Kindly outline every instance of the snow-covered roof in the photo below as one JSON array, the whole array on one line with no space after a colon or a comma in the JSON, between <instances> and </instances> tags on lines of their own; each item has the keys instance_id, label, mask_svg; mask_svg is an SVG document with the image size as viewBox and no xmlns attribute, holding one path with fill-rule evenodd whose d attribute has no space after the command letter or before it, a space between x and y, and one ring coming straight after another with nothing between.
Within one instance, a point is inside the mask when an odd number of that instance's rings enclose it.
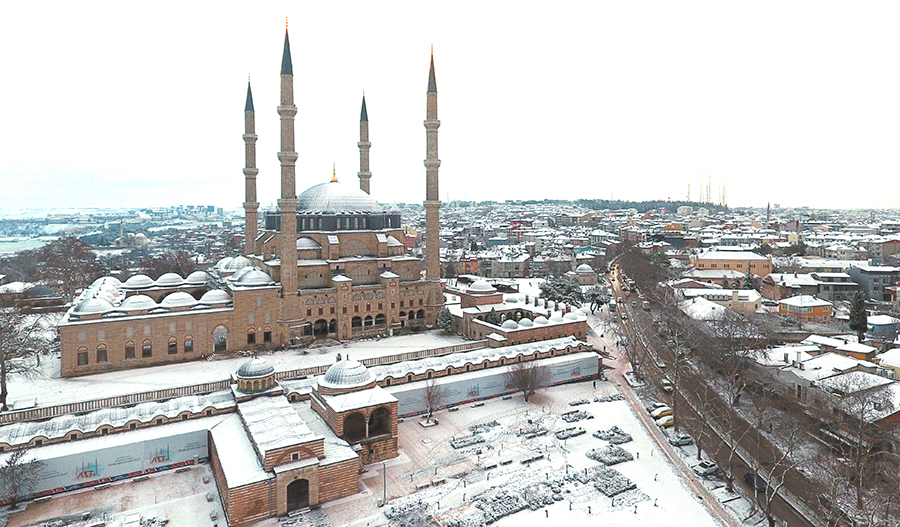
<instances>
[{"instance_id":1,"label":"snow-covered roof","mask_svg":"<svg viewBox=\"0 0 900 527\"><path fill-rule=\"evenodd\" d=\"M795 366L788 366L782 369L791 371L798 377L811 381L816 381L852 370L855 368L867 368L876 369L875 365L866 361L862 361L835 353L829 352L812 358Z\"/></svg>"},{"instance_id":2,"label":"snow-covered roof","mask_svg":"<svg viewBox=\"0 0 900 527\"><path fill-rule=\"evenodd\" d=\"M220 453L219 458L228 488L234 488L269 479L275 476L265 471L263 466L247 435L240 418L237 414L230 414L227 418L210 429L210 434L215 445L216 451Z\"/></svg>"},{"instance_id":3,"label":"snow-covered roof","mask_svg":"<svg viewBox=\"0 0 900 527\"><path fill-rule=\"evenodd\" d=\"M258 449L260 454L264 459L268 451L308 442L316 439L314 434L290 405L285 398L280 396L270 397L265 396L238 403L238 411L246 425L247 430Z\"/></svg>"},{"instance_id":4,"label":"snow-covered roof","mask_svg":"<svg viewBox=\"0 0 900 527\"><path fill-rule=\"evenodd\" d=\"M849 395L893 383L894 381L878 375L861 371L852 371L820 380L815 384L819 387L828 391L842 394L843 395Z\"/></svg>"},{"instance_id":5,"label":"snow-covered roof","mask_svg":"<svg viewBox=\"0 0 900 527\"><path fill-rule=\"evenodd\" d=\"M763 350L759 354L756 359L756 362L764 366L773 366L780 367L792 364L796 362L804 362L814 357L812 353L818 354L820 351L817 346L810 345L808 346L785 346Z\"/></svg>"},{"instance_id":6,"label":"snow-covered roof","mask_svg":"<svg viewBox=\"0 0 900 527\"><path fill-rule=\"evenodd\" d=\"M335 412L340 412L373 406L388 404L394 402L398 402L396 398L378 386L376 386L370 389L366 389L339 395L320 395Z\"/></svg>"},{"instance_id":7,"label":"snow-covered roof","mask_svg":"<svg viewBox=\"0 0 900 527\"><path fill-rule=\"evenodd\" d=\"M798 307L831 306L831 302L825 301L811 295L798 295L780 300L778 304L781 304Z\"/></svg>"},{"instance_id":8,"label":"snow-covered roof","mask_svg":"<svg viewBox=\"0 0 900 527\"><path fill-rule=\"evenodd\" d=\"M64 415L44 421L30 421L13 423L0 428L0 442L12 445L26 444L39 436L51 440L65 437L71 432L92 433L104 426L120 428L135 420L146 425L158 417L175 418L183 412L188 411L198 414L209 408L220 410L235 406L235 401L230 391L224 390L203 395L193 395L175 398L164 401L153 401L140 403L129 407L110 407L79 415Z\"/></svg>"},{"instance_id":9,"label":"snow-covered roof","mask_svg":"<svg viewBox=\"0 0 900 527\"><path fill-rule=\"evenodd\" d=\"M697 260L745 260L766 261L770 258L748 251L716 250L714 251L708 251L697 256Z\"/></svg>"}]
</instances>

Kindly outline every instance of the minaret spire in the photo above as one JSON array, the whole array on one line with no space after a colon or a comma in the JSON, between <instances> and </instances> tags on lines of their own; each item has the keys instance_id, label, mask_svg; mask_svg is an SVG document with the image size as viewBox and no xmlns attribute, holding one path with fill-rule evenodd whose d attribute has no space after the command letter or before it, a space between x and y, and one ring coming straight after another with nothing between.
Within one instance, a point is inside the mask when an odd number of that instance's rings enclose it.
<instances>
[{"instance_id":1,"label":"minaret spire","mask_svg":"<svg viewBox=\"0 0 900 527\"><path fill-rule=\"evenodd\" d=\"M255 133L255 116L250 81L248 76L248 86L245 107L245 131L243 137L245 144L245 167L243 171L245 178L245 200L243 206L245 210L245 253L252 254L256 253L255 241L257 237L258 219L258 206L256 188L256 179L258 172L255 161L256 153L255 144L257 140Z\"/></svg>"},{"instance_id":2,"label":"minaret spire","mask_svg":"<svg viewBox=\"0 0 900 527\"><path fill-rule=\"evenodd\" d=\"M442 204L439 200L438 171L440 164L438 156L438 129L440 125L437 109L437 92L434 68L433 49L432 45L430 69L428 82L426 119L424 123L426 130L426 159L424 163L426 167L426 198L424 205L426 212L426 234L425 261L426 277L428 281L439 282L440 278L439 251L439 232L440 228L439 219L439 210ZM431 288L435 293L435 299L429 295L428 304L435 307L443 305L443 296L440 291L440 287Z\"/></svg>"},{"instance_id":3,"label":"minaret spire","mask_svg":"<svg viewBox=\"0 0 900 527\"><path fill-rule=\"evenodd\" d=\"M296 295L297 289L297 253L296 249L297 227L296 213L298 201L296 196L295 173L295 165L298 155L294 148L294 117L297 111L293 98L293 79L289 39L286 25L283 56L281 68L281 83L280 104L277 109L281 122L281 148L278 155L281 165L281 194L278 203L280 210L280 267L282 291L283 296ZM282 318L286 320L292 318L285 313Z\"/></svg>"},{"instance_id":4,"label":"minaret spire","mask_svg":"<svg viewBox=\"0 0 900 527\"><path fill-rule=\"evenodd\" d=\"M358 175L360 180L360 189L370 195L370 184L371 174L369 166L369 149L371 145L368 136L368 120L365 96L364 91L363 94L360 121L360 140L358 144L360 152L360 171Z\"/></svg>"}]
</instances>

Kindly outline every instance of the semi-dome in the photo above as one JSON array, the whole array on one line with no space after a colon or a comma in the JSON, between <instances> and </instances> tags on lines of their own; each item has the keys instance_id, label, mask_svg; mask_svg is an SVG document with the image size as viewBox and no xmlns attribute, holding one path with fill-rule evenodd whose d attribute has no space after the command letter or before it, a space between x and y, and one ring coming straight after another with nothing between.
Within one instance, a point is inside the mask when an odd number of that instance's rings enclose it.
<instances>
[{"instance_id":1,"label":"semi-dome","mask_svg":"<svg viewBox=\"0 0 900 527\"><path fill-rule=\"evenodd\" d=\"M211 305L228 303L232 301L232 297L224 290L217 289L215 290L210 290L203 294L199 301L200 304Z\"/></svg>"},{"instance_id":2,"label":"semi-dome","mask_svg":"<svg viewBox=\"0 0 900 527\"><path fill-rule=\"evenodd\" d=\"M152 298L146 295L134 295L129 297L128 297L119 305L118 310L121 311L128 311L147 310L156 308L158 305Z\"/></svg>"},{"instance_id":3,"label":"semi-dome","mask_svg":"<svg viewBox=\"0 0 900 527\"><path fill-rule=\"evenodd\" d=\"M156 281L156 285L160 287L176 287L180 286L184 283L184 279L176 273L171 272L161 275Z\"/></svg>"},{"instance_id":4,"label":"semi-dome","mask_svg":"<svg viewBox=\"0 0 900 527\"><path fill-rule=\"evenodd\" d=\"M297 239L296 246L297 249L300 250L321 249L321 247L316 241L309 237L302 237Z\"/></svg>"},{"instance_id":5,"label":"semi-dome","mask_svg":"<svg viewBox=\"0 0 900 527\"><path fill-rule=\"evenodd\" d=\"M312 213L326 211L337 213L352 213L356 212L369 213L382 213L383 209L370 195L355 186L345 184L333 180L309 188L298 196L298 213Z\"/></svg>"},{"instance_id":6,"label":"semi-dome","mask_svg":"<svg viewBox=\"0 0 900 527\"><path fill-rule=\"evenodd\" d=\"M530 319L526 318L522 318L518 323L520 327L525 328L529 328L534 326L534 322Z\"/></svg>"},{"instance_id":7,"label":"semi-dome","mask_svg":"<svg viewBox=\"0 0 900 527\"><path fill-rule=\"evenodd\" d=\"M114 306L107 300L100 298L90 298L81 302L72 309L72 314L79 315L92 315L109 313L114 310Z\"/></svg>"},{"instance_id":8,"label":"semi-dome","mask_svg":"<svg viewBox=\"0 0 900 527\"><path fill-rule=\"evenodd\" d=\"M233 272L243 268L252 266L252 262L244 256L237 256L230 261L224 265L223 270Z\"/></svg>"},{"instance_id":9,"label":"semi-dome","mask_svg":"<svg viewBox=\"0 0 900 527\"><path fill-rule=\"evenodd\" d=\"M361 387L372 383L375 379L372 373L368 371L366 367L357 361L353 360L342 360L337 362L329 368L323 377L319 381L319 385L329 388L335 389Z\"/></svg>"},{"instance_id":10,"label":"semi-dome","mask_svg":"<svg viewBox=\"0 0 900 527\"><path fill-rule=\"evenodd\" d=\"M160 306L169 308L188 307L192 307L197 304L197 300L189 294L182 291L171 293L161 300Z\"/></svg>"},{"instance_id":11,"label":"semi-dome","mask_svg":"<svg viewBox=\"0 0 900 527\"><path fill-rule=\"evenodd\" d=\"M150 277L142 274L138 274L132 276L128 278L124 284L121 286L126 289L143 289L152 287L156 284Z\"/></svg>"},{"instance_id":12,"label":"semi-dome","mask_svg":"<svg viewBox=\"0 0 900 527\"><path fill-rule=\"evenodd\" d=\"M594 272L590 265L586 264L581 264L575 269L576 273L592 273Z\"/></svg>"},{"instance_id":13,"label":"semi-dome","mask_svg":"<svg viewBox=\"0 0 900 527\"><path fill-rule=\"evenodd\" d=\"M257 357L255 357L243 363L236 372L236 377L240 379L257 379L266 377L274 373L274 367L271 365L264 359Z\"/></svg>"},{"instance_id":14,"label":"semi-dome","mask_svg":"<svg viewBox=\"0 0 900 527\"><path fill-rule=\"evenodd\" d=\"M236 285L246 287L251 287L269 285L273 283L273 282L270 276L264 272L257 269L254 269L242 275L235 283Z\"/></svg>"},{"instance_id":15,"label":"semi-dome","mask_svg":"<svg viewBox=\"0 0 900 527\"><path fill-rule=\"evenodd\" d=\"M184 281L184 285L195 286L202 286L207 283L208 279L206 272L197 270L191 273L186 277Z\"/></svg>"},{"instance_id":16,"label":"semi-dome","mask_svg":"<svg viewBox=\"0 0 900 527\"><path fill-rule=\"evenodd\" d=\"M546 325L548 324L548 320L545 316L541 315L539 316L538 316L533 320L534 324L539 325Z\"/></svg>"},{"instance_id":17,"label":"semi-dome","mask_svg":"<svg viewBox=\"0 0 900 527\"><path fill-rule=\"evenodd\" d=\"M513 320L511 319L507 319L501 324L501 328L506 329L518 329L519 325Z\"/></svg>"},{"instance_id":18,"label":"semi-dome","mask_svg":"<svg viewBox=\"0 0 900 527\"><path fill-rule=\"evenodd\" d=\"M485 280L476 280L467 290L467 292L480 293L491 293L497 290L492 286Z\"/></svg>"}]
</instances>

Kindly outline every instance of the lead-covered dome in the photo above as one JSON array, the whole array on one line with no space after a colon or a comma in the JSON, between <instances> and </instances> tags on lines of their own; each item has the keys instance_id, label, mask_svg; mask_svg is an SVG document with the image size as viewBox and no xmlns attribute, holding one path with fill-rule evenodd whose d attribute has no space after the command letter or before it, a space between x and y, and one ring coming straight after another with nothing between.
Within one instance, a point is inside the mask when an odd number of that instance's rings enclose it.
<instances>
[{"instance_id":1,"label":"lead-covered dome","mask_svg":"<svg viewBox=\"0 0 900 527\"><path fill-rule=\"evenodd\" d=\"M370 384L374 382L375 378L372 373L368 371L366 367L359 362L354 360L342 360L337 362L329 368L323 377L319 381L320 386L322 386L333 389L341 389L362 387Z\"/></svg>"},{"instance_id":2,"label":"lead-covered dome","mask_svg":"<svg viewBox=\"0 0 900 527\"><path fill-rule=\"evenodd\" d=\"M311 213L327 211L331 213L352 213L357 212L382 213L383 209L370 195L355 186L343 184L337 181L330 181L309 188L298 196L297 213Z\"/></svg>"},{"instance_id":3,"label":"lead-covered dome","mask_svg":"<svg viewBox=\"0 0 900 527\"><path fill-rule=\"evenodd\" d=\"M243 268L252 266L252 262L244 256L237 256L224 265L222 269L227 272L231 271L232 272L237 271Z\"/></svg>"},{"instance_id":4,"label":"lead-covered dome","mask_svg":"<svg viewBox=\"0 0 900 527\"><path fill-rule=\"evenodd\" d=\"M224 290L217 289L208 291L200 298L199 303L205 305L226 304L232 301L232 297Z\"/></svg>"},{"instance_id":5,"label":"lead-covered dome","mask_svg":"<svg viewBox=\"0 0 900 527\"><path fill-rule=\"evenodd\" d=\"M193 307L197 304L197 300L188 293L179 291L171 293L161 300L160 306L168 308Z\"/></svg>"},{"instance_id":6,"label":"lead-covered dome","mask_svg":"<svg viewBox=\"0 0 900 527\"><path fill-rule=\"evenodd\" d=\"M254 357L241 365L236 373L236 377L240 379L257 379L265 377L274 373L274 367L264 359L258 357Z\"/></svg>"},{"instance_id":7,"label":"lead-covered dome","mask_svg":"<svg viewBox=\"0 0 900 527\"><path fill-rule=\"evenodd\" d=\"M235 283L235 285L245 287L253 287L269 285L273 283L271 277L263 271L256 269L254 269L242 275Z\"/></svg>"},{"instance_id":8,"label":"lead-covered dome","mask_svg":"<svg viewBox=\"0 0 900 527\"><path fill-rule=\"evenodd\" d=\"M198 270L191 273L186 277L184 281L184 285L193 286L202 286L207 283L208 279L206 272Z\"/></svg>"},{"instance_id":9,"label":"lead-covered dome","mask_svg":"<svg viewBox=\"0 0 900 527\"><path fill-rule=\"evenodd\" d=\"M156 284L150 277L142 274L139 274L129 277L121 287L125 289L129 289L133 290L138 289L143 289L152 287Z\"/></svg>"},{"instance_id":10,"label":"lead-covered dome","mask_svg":"<svg viewBox=\"0 0 900 527\"><path fill-rule=\"evenodd\" d=\"M107 300L100 298L90 298L81 302L72 309L71 313L79 316L105 314L114 310L114 306Z\"/></svg>"},{"instance_id":11,"label":"lead-covered dome","mask_svg":"<svg viewBox=\"0 0 900 527\"><path fill-rule=\"evenodd\" d=\"M476 280L467 290L467 292L474 293L491 293L497 290L492 286L485 280Z\"/></svg>"},{"instance_id":12,"label":"lead-covered dome","mask_svg":"<svg viewBox=\"0 0 900 527\"><path fill-rule=\"evenodd\" d=\"M125 312L129 311L146 310L154 309L158 307L158 305L150 296L139 294L125 298L119 306L118 310Z\"/></svg>"},{"instance_id":13,"label":"lead-covered dome","mask_svg":"<svg viewBox=\"0 0 900 527\"><path fill-rule=\"evenodd\" d=\"M594 272L590 265L586 264L581 264L575 269L576 273L584 274L587 273L592 273Z\"/></svg>"},{"instance_id":14,"label":"lead-covered dome","mask_svg":"<svg viewBox=\"0 0 900 527\"><path fill-rule=\"evenodd\" d=\"M184 280L181 276L173 272L162 274L156 281L156 285L160 287L177 287L183 285Z\"/></svg>"},{"instance_id":15,"label":"lead-covered dome","mask_svg":"<svg viewBox=\"0 0 900 527\"><path fill-rule=\"evenodd\" d=\"M501 328L505 329L512 330L518 329L518 325L515 321L511 319L507 319L502 323Z\"/></svg>"}]
</instances>

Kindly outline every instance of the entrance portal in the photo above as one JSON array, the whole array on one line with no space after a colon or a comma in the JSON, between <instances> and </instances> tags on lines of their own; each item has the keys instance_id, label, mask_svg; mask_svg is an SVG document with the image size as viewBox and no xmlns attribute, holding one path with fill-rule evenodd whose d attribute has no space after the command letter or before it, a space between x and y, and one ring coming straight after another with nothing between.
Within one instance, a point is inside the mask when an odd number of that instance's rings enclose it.
<instances>
[{"instance_id":1,"label":"entrance portal","mask_svg":"<svg viewBox=\"0 0 900 527\"><path fill-rule=\"evenodd\" d=\"M287 512L289 512L309 507L309 481L305 479L298 479L289 484L286 489L287 495Z\"/></svg>"}]
</instances>

